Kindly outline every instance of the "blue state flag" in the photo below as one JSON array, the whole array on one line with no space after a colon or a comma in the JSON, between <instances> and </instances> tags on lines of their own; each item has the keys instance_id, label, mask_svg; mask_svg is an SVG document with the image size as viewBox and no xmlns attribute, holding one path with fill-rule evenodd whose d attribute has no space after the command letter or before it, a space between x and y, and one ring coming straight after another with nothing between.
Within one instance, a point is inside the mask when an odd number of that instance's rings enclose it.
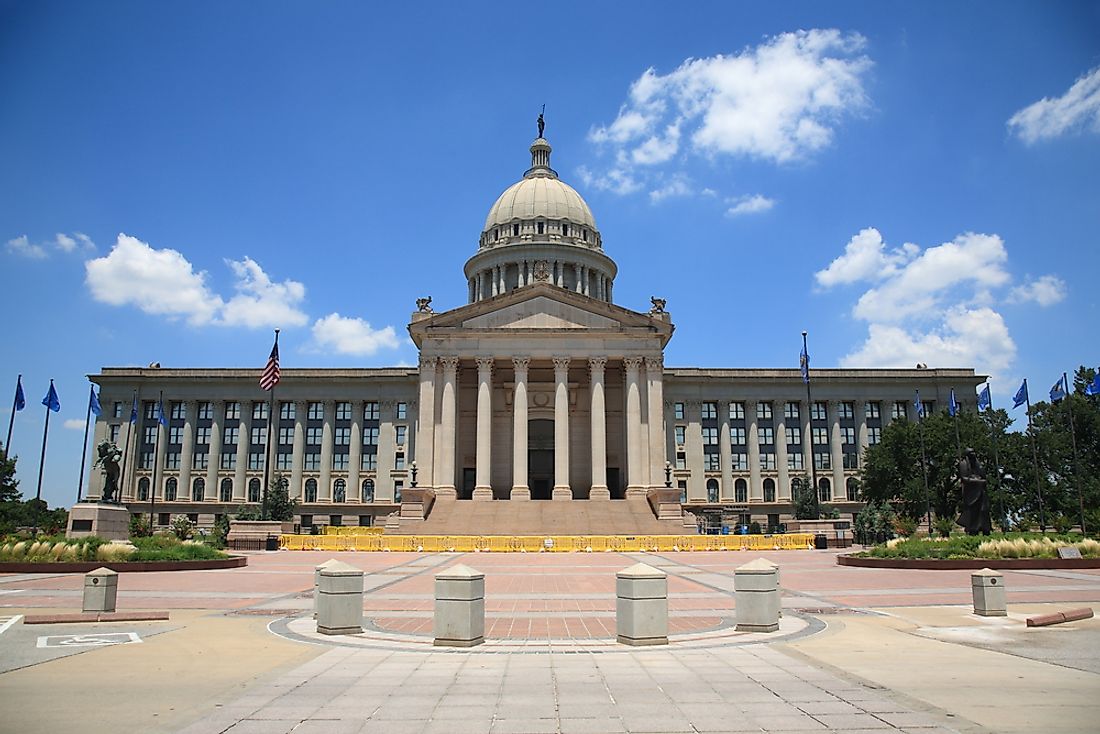
<instances>
[{"instance_id":1,"label":"blue state flag","mask_svg":"<svg viewBox=\"0 0 1100 734\"><path fill-rule=\"evenodd\" d=\"M1085 387L1085 394L1091 396L1100 395L1100 371L1098 371L1093 380Z\"/></svg>"},{"instance_id":2,"label":"blue state flag","mask_svg":"<svg viewBox=\"0 0 1100 734\"><path fill-rule=\"evenodd\" d=\"M1017 408L1029 401L1026 377L1015 395L1013 408Z\"/></svg>"},{"instance_id":3,"label":"blue state flag","mask_svg":"<svg viewBox=\"0 0 1100 734\"><path fill-rule=\"evenodd\" d=\"M169 422L168 417L165 413L162 401L158 401L157 410L158 415L157 416L158 421L162 426L168 427Z\"/></svg>"},{"instance_id":4,"label":"blue state flag","mask_svg":"<svg viewBox=\"0 0 1100 734\"><path fill-rule=\"evenodd\" d=\"M808 384L809 382L809 357L805 344L800 352L800 369L803 381Z\"/></svg>"},{"instance_id":5,"label":"blue state flag","mask_svg":"<svg viewBox=\"0 0 1100 734\"><path fill-rule=\"evenodd\" d=\"M1065 399L1066 395L1061 377L1051 388L1049 392L1050 402L1055 403Z\"/></svg>"},{"instance_id":6,"label":"blue state flag","mask_svg":"<svg viewBox=\"0 0 1100 734\"><path fill-rule=\"evenodd\" d=\"M914 407L918 418L922 418L925 416L923 403L920 401L919 391L918 389L915 393Z\"/></svg>"},{"instance_id":7,"label":"blue state flag","mask_svg":"<svg viewBox=\"0 0 1100 734\"><path fill-rule=\"evenodd\" d=\"M43 398L42 403L45 406L50 410L54 412L59 412L60 408L60 404L58 395L52 380L47 395Z\"/></svg>"},{"instance_id":8,"label":"blue state flag","mask_svg":"<svg viewBox=\"0 0 1100 734\"><path fill-rule=\"evenodd\" d=\"M987 410L991 408L991 398L989 385L987 383L979 394L977 402L977 406L979 410Z\"/></svg>"},{"instance_id":9,"label":"blue state flag","mask_svg":"<svg viewBox=\"0 0 1100 734\"><path fill-rule=\"evenodd\" d=\"M101 415L101 406L97 395L94 389L94 386L90 386L89 411L97 417Z\"/></svg>"},{"instance_id":10,"label":"blue state flag","mask_svg":"<svg viewBox=\"0 0 1100 734\"><path fill-rule=\"evenodd\" d=\"M137 423L138 417L138 403L136 395L134 395L132 403L132 407L129 419L129 423L133 424Z\"/></svg>"},{"instance_id":11,"label":"blue state flag","mask_svg":"<svg viewBox=\"0 0 1100 734\"><path fill-rule=\"evenodd\" d=\"M950 393L948 410L951 417L955 417L958 412L958 405L955 393L954 388L951 388Z\"/></svg>"},{"instance_id":12,"label":"blue state flag","mask_svg":"<svg viewBox=\"0 0 1100 734\"><path fill-rule=\"evenodd\" d=\"M20 411L24 409L26 404L24 391L21 382L21 375L17 379L17 386L14 401L14 407L16 411Z\"/></svg>"}]
</instances>

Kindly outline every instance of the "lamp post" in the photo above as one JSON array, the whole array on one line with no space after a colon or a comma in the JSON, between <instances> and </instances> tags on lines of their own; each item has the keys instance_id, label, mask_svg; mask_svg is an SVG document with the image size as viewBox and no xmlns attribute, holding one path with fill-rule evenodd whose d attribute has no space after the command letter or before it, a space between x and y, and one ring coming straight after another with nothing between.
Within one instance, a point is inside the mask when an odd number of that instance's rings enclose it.
<instances>
[{"instance_id":1,"label":"lamp post","mask_svg":"<svg viewBox=\"0 0 1100 734\"><path fill-rule=\"evenodd\" d=\"M670 462L666 461L665 468L665 488L672 488L671 472L672 474L672 466Z\"/></svg>"},{"instance_id":2,"label":"lamp post","mask_svg":"<svg viewBox=\"0 0 1100 734\"><path fill-rule=\"evenodd\" d=\"M417 464L414 460L410 465L411 471L411 488L417 488Z\"/></svg>"}]
</instances>

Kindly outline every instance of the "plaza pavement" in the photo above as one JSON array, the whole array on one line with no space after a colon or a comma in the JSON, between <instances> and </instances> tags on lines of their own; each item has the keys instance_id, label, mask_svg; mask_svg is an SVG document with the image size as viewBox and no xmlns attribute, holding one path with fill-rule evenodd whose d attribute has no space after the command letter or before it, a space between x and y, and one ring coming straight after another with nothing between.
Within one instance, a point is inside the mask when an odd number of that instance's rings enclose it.
<instances>
[{"instance_id":1,"label":"plaza pavement","mask_svg":"<svg viewBox=\"0 0 1100 734\"><path fill-rule=\"evenodd\" d=\"M343 553L337 557L366 571L365 628L363 635L321 639L311 623L313 568L335 554L314 552L256 553L242 570L120 574L119 610L170 610L169 621L80 625L24 625L18 615L80 609L82 575L0 575L0 731L43 732L75 727L84 732L449 732L880 732L1100 732L1100 623L1095 619L1047 628L1025 628L1025 615L1086 605L1100 610L1100 571L1005 571L1010 617L982 619L971 614L968 571L901 571L839 567L833 551L784 551L766 553L437 554ZM669 573L670 646L635 650L614 643L615 572L640 560ZM433 574L459 562L486 573L486 645L462 651L431 647ZM761 555L780 565L784 615L777 634L737 633L733 628L733 569ZM91 647L63 636L134 632L141 642Z\"/></svg>"}]
</instances>

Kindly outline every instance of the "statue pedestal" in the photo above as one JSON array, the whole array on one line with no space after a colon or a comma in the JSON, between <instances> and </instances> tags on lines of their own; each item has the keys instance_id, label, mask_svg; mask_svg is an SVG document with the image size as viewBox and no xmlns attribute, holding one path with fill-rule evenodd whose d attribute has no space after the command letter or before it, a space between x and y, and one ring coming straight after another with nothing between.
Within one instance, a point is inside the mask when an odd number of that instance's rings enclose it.
<instances>
[{"instance_id":1,"label":"statue pedestal","mask_svg":"<svg viewBox=\"0 0 1100 734\"><path fill-rule=\"evenodd\" d=\"M130 515L127 509L120 505L92 502L81 502L73 506L69 513L69 521L66 533L66 538L79 538L93 535L110 540L128 540Z\"/></svg>"}]
</instances>

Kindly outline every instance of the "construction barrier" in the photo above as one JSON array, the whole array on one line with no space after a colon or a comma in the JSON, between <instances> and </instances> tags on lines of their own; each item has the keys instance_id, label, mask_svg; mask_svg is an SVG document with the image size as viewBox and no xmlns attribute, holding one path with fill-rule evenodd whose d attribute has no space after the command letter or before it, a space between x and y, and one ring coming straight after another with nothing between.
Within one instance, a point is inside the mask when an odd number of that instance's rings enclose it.
<instances>
[{"instance_id":1,"label":"construction barrier","mask_svg":"<svg viewBox=\"0 0 1100 734\"><path fill-rule=\"evenodd\" d=\"M322 535L280 535L280 548L288 550L395 552L627 552L758 551L814 549L814 535L801 533L772 535L581 536L430 536L335 533Z\"/></svg>"},{"instance_id":2,"label":"construction barrier","mask_svg":"<svg viewBox=\"0 0 1100 734\"><path fill-rule=\"evenodd\" d=\"M360 535L367 536L384 534L385 528L381 526L370 526L366 527L354 526L325 526L322 533L327 536L334 535L351 535L356 536Z\"/></svg>"}]
</instances>

